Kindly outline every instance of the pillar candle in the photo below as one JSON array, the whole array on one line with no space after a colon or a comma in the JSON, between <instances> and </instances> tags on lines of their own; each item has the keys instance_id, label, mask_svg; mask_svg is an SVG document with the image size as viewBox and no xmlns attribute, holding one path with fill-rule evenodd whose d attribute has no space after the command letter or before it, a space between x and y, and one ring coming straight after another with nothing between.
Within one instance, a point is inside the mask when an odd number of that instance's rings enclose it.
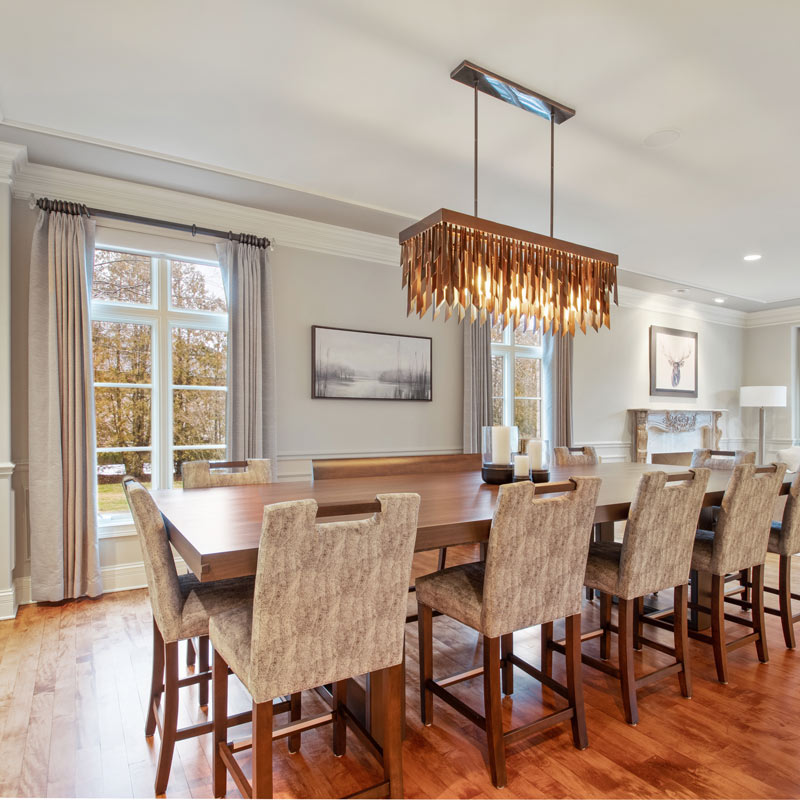
<instances>
[{"instance_id":1,"label":"pillar candle","mask_svg":"<svg viewBox=\"0 0 800 800\"><path fill-rule=\"evenodd\" d=\"M492 463L497 464L511 464L511 429L507 426L492 426Z\"/></svg>"},{"instance_id":2,"label":"pillar candle","mask_svg":"<svg viewBox=\"0 0 800 800\"><path fill-rule=\"evenodd\" d=\"M527 455L514 455L514 476L527 478L529 471L529 459Z\"/></svg>"},{"instance_id":3,"label":"pillar candle","mask_svg":"<svg viewBox=\"0 0 800 800\"><path fill-rule=\"evenodd\" d=\"M532 439L528 441L528 454L530 465L530 469L537 470L542 470L542 440L536 439Z\"/></svg>"}]
</instances>

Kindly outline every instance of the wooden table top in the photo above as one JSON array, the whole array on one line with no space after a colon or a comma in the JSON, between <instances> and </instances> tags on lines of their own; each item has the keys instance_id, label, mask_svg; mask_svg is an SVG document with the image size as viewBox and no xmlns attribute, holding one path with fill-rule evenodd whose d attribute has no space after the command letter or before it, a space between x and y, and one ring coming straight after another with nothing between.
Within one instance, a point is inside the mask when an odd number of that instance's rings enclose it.
<instances>
[{"instance_id":1,"label":"wooden table top","mask_svg":"<svg viewBox=\"0 0 800 800\"><path fill-rule=\"evenodd\" d=\"M193 572L204 581L255 574L264 506L276 502L312 498L320 504L319 517L370 513L374 510L376 493L415 492L421 495L416 551L423 551L446 546L486 541L499 487L483 484L479 471L452 473L380 476L185 490L153 490L152 495L166 520L171 542ZM587 467L560 467L551 469L551 481L564 481L571 475L597 475L603 479L595 515L595 523L625 520L641 474L657 469L672 473L686 473L686 467L629 463L613 463ZM713 470L704 503L708 505L719 504L731 473ZM788 479L783 486L786 492L790 483Z\"/></svg>"}]
</instances>

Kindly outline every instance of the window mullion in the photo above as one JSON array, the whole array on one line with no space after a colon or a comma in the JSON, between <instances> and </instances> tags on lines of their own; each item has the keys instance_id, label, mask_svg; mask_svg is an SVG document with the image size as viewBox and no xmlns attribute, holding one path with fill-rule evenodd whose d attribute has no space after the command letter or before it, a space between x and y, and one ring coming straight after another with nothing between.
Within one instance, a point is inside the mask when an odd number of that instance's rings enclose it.
<instances>
[{"instance_id":1,"label":"window mullion","mask_svg":"<svg viewBox=\"0 0 800 800\"><path fill-rule=\"evenodd\" d=\"M171 488L171 441L170 437L171 421L171 365L170 342L171 334L168 313L169 287L169 261L160 257L157 261L158 266L159 308L159 378L158 401L158 446L159 486L166 489Z\"/></svg>"}]
</instances>

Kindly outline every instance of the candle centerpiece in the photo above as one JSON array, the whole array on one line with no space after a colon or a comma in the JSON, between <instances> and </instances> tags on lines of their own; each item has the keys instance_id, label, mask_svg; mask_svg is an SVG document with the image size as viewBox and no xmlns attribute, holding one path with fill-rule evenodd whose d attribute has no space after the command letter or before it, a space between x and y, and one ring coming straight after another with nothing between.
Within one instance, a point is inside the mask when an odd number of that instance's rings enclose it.
<instances>
[{"instance_id":1,"label":"candle centerpiece","mask_svg":"<svg viewBox=\"0 0 800 800\"><path fill-rule=\"evenodd\" d=\"M536 483L544 483L550 480L549 466L550 458L550 449L548 440L540 439L529 439L527 446L527 451L529 463L530 475L530 480Z\"/></svg>"},{"instance_id":2,"label":"candle centerpiece","mask_svg":"<svg viewBox=\"0 0 800 800\"><path fill-rule=\"evenodd\" d=\"M501 484L513 482L515 476L515 467L514 456L518 449L519 435L517 426L484 426L482 430L482 477L485 482L491 484Z\"/></svg>"}]
</instances>

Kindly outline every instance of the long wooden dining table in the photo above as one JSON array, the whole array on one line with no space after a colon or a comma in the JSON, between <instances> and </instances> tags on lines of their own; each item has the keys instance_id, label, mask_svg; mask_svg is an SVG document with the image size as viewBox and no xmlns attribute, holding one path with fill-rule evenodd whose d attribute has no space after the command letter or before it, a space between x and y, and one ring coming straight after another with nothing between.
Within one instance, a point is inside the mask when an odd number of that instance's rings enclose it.
<instances>
[{"instance_id":1,"label":"long wooden dining table","mask_svg":"<svg viewBox=\"0 0 800 800\"><path fill-rule=\"evenodd\" d=\"M483 483L479 471L378 476L197 489L158 490L151 492L165 520L171 543L200 581L255 575L264 505L300 499L316 499L319 519L369 514L379 509L375 495L394 492L416 492L421 499L415 548L417 552L471 543L487 542L499 487ZM601 540L610 541L614 539L614 523L626 519L640 478L646 472L658 469L678 476L687 473L687 467L630 463L614 463L591 466L552 467L550 484L536 486L541 494L563 491L570 476L598 476L603 478L593 522ZM355 684L347 696L366 731L378 742L382 741L381 704L385 688L370 675L363 684ZM731 473L724 471L712 471L703 505L719 505ZM701 601L711 577L699 575ZM781 491L786 494L791 483L787 478ZM697 627L708 627L702 621Z\"/></svg>"}]
</instances>

